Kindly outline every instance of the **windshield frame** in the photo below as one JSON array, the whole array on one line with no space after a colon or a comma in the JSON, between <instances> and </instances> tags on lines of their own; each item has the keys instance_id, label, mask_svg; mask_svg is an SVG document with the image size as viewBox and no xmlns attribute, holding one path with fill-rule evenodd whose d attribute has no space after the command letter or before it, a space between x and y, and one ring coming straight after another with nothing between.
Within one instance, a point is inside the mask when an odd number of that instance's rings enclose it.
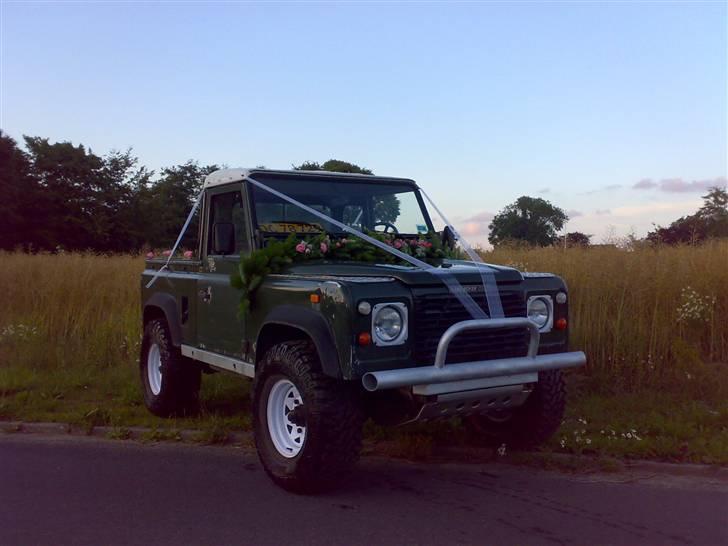
<instances>
[{"instance_id":1,"label":"windshield frame","mask_svg":"<svg viewBox=\"0 0 728 546\"><path fill-rule=\"evenodd\" d=\"M377 177L373 175L348 176L343 173L324 173L314 172L288 173L269 173L260 171L255 173L251 178L263 184L268 184L282 180L307 179L311 182L324 182L334 184L368 184L388 186L408 187L414 194L429 233L436 233L430 215L418 186L414 181L405 179ZM292 233L285 233L262 231L258 222L255 198L256 191L266 191L251 185L247 193L250 204L250 219L255 233L263 236L257 237L262 245L262 238L285 238ZM397 234L389 233L387 235L400 235L405 238L420 237L425 234L407 233ZM323 231L333 236L344 236L348 232L340 231ZM303 238L310 234L293 232Z\"/></svg>"}]
</instances>

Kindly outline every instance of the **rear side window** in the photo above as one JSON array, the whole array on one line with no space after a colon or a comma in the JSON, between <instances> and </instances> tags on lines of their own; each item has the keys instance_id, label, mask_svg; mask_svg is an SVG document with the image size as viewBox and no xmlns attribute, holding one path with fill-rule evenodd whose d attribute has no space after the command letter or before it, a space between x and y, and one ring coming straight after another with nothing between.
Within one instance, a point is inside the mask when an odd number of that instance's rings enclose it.
<instances>
[{"instance_id":1,"label":"rear side window","mask_svg":"<svg viewBox=\"0 0 728 546\"><path fill-rule=\"evenodd\" d=\"M209 210L210 214L209 218L208 239L208 254L213 254L212 236L214 225L218 223L232 224L234 226L235 246L235 253L245 252L249 250L247 225L241 191L232 191L226 193L214 195L211 197Z\"/></svg>"}]
</instances>

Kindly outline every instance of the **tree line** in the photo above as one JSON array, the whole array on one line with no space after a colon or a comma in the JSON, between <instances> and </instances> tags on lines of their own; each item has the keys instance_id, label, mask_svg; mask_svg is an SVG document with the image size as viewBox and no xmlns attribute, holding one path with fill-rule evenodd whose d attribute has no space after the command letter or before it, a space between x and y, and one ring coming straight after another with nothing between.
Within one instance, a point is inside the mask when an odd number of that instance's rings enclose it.
<instances>
[{"instance_id":1,"label":"tree line","mask_svg":"<svg viewBox=\"0 0 728 546\"><path fill-rule=\"evenodd\" d=\"M522 196L499 212L489 225L489 242L495 246L506 244L523 243L535 246L590 246L592 236L579 232L574 232L558 235L569 217L562 209L541 198ZM710 239L728 237L728 192L725 188L713 187L703 197L704 203L696 213L679 218L666 227L657 226L643 239L639 239L630 234L627 238L631 244L698 244Z\"/></svg>"},{"instance_id":2,"label":"tree line","mask_svg":"<svg viewBox=\"0 0 728 546\"><path fill-rule=\"evenodd\" d=\"M25 151L5 133L0 133L0 248L32 250L90 250L102 252L126 252L147 246L162 247L174 240L194 198L200 190L203 177L218 168L215 164L202 166L193 161L162 169L158 175L141 165L129 150L100 156L81 144L76 146L68 142L51 143L45 138L24 136Z\"/></svg>"},{"instance_id":3,"label":"tree line","mask_svg":"<svg viewBox=\"0 0 728 546\"><path fill-rule=\"evenodd\" d=\"M204 177L221 167L217 165L200 165L196 160L164 168L157 173L142 166L130 150L99 155L83 145L66 142L51 143L47 138L23 136L24 150L13 138L0 131L0 249L35 251L63 249L103 252L125 252L167 247L176 239L182 222L201 188ZM564 211L543 199L523 196L497 214L490 225L490 242L495 245L518 242L542 246L556 244L569 246L590 244L590 236L579 232L558 235L568 218ZM728 237L728 195L724 189L714 188L705 197L705 204L696 214L678 219L667 227L657 227L646 238L653 243L694 243L713 237ZM333 159L323 163L306 162L293 169L373 174L371 170L343 161ZM197 233L194 221L182 246L190 246ZM381 208L392 208L391 203L379 203Z\"/></svg>"},{"instance_id":4,"label":"tree line","mask_svg":"<svg viewBox=\"0 0 728 546\"><path fill-rule=\"evenodd\" d=\"M52 143L46 138L24 136L24 151L13 138L0 131L0 249L8 250L21 249L26 251L73 250L104 252L121 252L138 251L145 248L167 248L175 241L184 220L201 188L205 176L222 167L215 165L203 165L191 160L183 164L164 168L158 174L142 166L130 150L122 152L116 151L100 156L81 144L75 146L69 142ZM373 174L370 170L348 162L333 159L322 163L306 162L293 168L299 170L319 170L365 174ZM195 217L182 240L182 247L193 247L197 229ZM391 203L376 203L381 209L394 209Z\"/></svg>"},{"instance_id":5,"label":"tree line","mask_svg":"<svg viewBox=\"0 0 728 546\"><path fill-rule=\"evenodd\" d=\"M703 196L704 203L696 213L679 218L666 227L656 226L654 230L648 233L646 240L651 243L673 244L694 244L710 239L728 237L728 191L723 188L714 187L709 190L707 194Z\"/></svg>"}]
</instances>

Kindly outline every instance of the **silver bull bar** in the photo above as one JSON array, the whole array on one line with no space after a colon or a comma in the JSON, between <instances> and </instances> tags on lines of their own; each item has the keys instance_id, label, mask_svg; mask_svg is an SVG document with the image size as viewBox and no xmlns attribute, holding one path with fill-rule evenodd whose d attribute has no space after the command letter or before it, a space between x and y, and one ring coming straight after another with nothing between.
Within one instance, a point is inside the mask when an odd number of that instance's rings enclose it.
<instances>
[{"instance_id":1,"label":"silver bull bar","mask_svg":"<svg viewBox=\"0 0 728 546\"><path fill-rule=\"evenodd\" d=\"M365 389L372 392L380 390L467 380L490 378L581 366L586 363L586 356L582 351L537 355L540 337L537 325L525 317L509 318L482 319L462 321L449 327L442 336L438 344L434 365L428 366L369 372L362 376L362 383ZM527 356L511 358L480 361L445 365L448 348L452 340L460 333L467 330L482 329L509 328L520 327L529 329L530 336Z\"/></svg>"}]
</instances>

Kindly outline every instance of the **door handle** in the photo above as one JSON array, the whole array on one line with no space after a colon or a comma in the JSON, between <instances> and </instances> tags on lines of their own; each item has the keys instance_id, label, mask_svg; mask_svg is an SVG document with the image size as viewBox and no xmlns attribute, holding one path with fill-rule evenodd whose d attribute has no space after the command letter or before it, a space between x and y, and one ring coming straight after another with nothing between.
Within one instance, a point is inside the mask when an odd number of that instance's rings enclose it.
<instances>
[{"instance_id":1,"label":"door handle","mask_svg":"<svg viewBox=\"0 0 728 546\"><path fill-rule=\"evenodd\" d=\"M202 299L203 303L210 303L212 295L212 291L211 286L209 286L205 289L199 290L199 294Z\"/></svg>"}]
</instances>

